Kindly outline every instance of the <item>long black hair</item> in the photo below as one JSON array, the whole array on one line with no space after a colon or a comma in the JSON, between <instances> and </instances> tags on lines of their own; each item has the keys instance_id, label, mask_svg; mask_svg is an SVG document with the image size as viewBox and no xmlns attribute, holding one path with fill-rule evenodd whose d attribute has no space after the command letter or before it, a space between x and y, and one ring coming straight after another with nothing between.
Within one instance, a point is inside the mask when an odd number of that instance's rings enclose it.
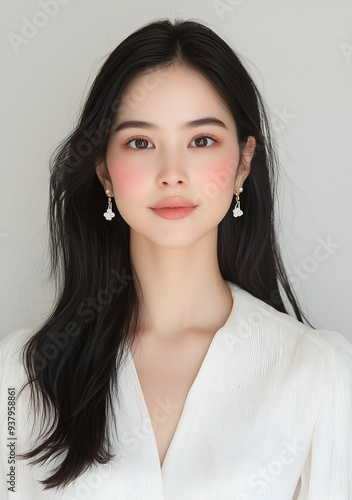
<instances>
[{"instance_id":1,"label":"long black hair","mask_svg":"<svg viewBox=\"0 0 352 500\"><path fill-rule=\"evenodd\" d=\"M75 129L59 146L51 158L50 203L49 221L50 225L51 275L57 282L57 298L49 317L27 343L22 354L28 381L22 390L29 385L34 411L44 430L40 444L18 458L34 459L30 463L43 463L55 457L64 457L54 473L42 482L46 489L67 485L95 463L106 464L113 456L107 428L110 411L113 418L112 395L116 388L118 370L124 360L127 337L135 336L139 318L138 283L131 267L129 245L130 228L116 209L113 221L105 224L102 215L106 207L106 196L96 173L96 165L105 159L109 135L117 110L124 109L123 92L134 78L151 69L159 69L177 63L197 71L207 79L225 103L236 124L240 152L249 135L256 139L256 148L240 202L246 216L234 219L231 212L236 198L218 228L218 262L223 279L231 281L282 312L287 313L282 297L284 293L298 320L302 322L304 318L288 280L279 252L275 235L273 209L278 161L273 146L265 104L249 74L232 48L206 25L190 20L159 20L143 26L128 37L113 50L100 70L92 86Z\"/></svg>"}]
</instances>

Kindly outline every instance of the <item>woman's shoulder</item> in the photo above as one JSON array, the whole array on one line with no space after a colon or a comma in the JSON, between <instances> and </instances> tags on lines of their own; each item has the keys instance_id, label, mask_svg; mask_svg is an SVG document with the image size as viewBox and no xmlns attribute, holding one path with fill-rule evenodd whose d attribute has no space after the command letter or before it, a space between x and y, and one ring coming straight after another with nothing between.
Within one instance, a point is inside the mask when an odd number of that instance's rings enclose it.
<instances>
[{"instance_id":1,"label":"woman's shoulder","mask_svg":"<svg viewBox=\"0 0 352 500\"><path fill-rule=\"evenodd\" d=\"M346 360L352 364L352 342L344 335L336 331L324 329L315 329L310 326L303 323L289 314L278 311L272 306L257 298L235 284L228 282L234 293L234 300L238 302L237 309L242 322L247 324L253 329L257 329L263 337L279 340L279 339L288 344L292 341L296 346L296 348L313 349L325 356L335 357L338 356Z\"/></svg>"},{"instance_id":2,"label":"woman's shoulder","mask_svg":"<svg viewBox=\"0 0 352 500\"><path fill-rule=\"evenodd\" d=\"M352 390L352 342L339 332L330 330L318 329L319 330L308 329L304 337L305 344L310 346L320 353L326 368L330 373L337 372L341 375L346 376L346 381L348 381Z\"/></svg>"},{"instance_id":3,"label":"woman's shoulder","mask_svg":"<svg viewBox=\"0 0 352 500\"><path fill-rule=\"evenodd\" d=\"M261 330L261 335L289 335L301 338L310 327L304 324L291 315L277 310L272 306L255 296L238 285L228 281L227 283L231 289L234 301L234 308L233 312L239 322L243 324L245 323L254 330Z\"/></svg>"}]
</instances>

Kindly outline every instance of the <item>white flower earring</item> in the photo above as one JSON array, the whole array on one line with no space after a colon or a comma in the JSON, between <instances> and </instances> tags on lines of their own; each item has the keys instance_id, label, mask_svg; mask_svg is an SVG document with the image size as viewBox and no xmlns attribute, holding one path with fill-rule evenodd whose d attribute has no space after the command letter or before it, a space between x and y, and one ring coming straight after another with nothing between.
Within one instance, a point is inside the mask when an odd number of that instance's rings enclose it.
<instances>
[{"instance_id":1,"label":"white flower earring","mask_svg":"<svg viewBox=\"0 0 352 500\"><path fill-rule=\"evenodd\" d=\"M235 188L236 202L235 208L233 210L233 216L235 217L239 217L243 215L243 212L240 207L240 203L239 194L244 191L242 187L239 188Z\"/></svg>"},{"instance_id":2,"label":"white flower earring","mask_svg":"<svg viewBox=\"0 0 352 500\"><path fill-rule=\"evenodd\" d=\"M103 214L106 220L111 221L114 216L115 218L115 214L112 210L111 194L109 189L108 188L105 192L108 197L108 207L107 211Z\"/></svg>"}]
</instances>

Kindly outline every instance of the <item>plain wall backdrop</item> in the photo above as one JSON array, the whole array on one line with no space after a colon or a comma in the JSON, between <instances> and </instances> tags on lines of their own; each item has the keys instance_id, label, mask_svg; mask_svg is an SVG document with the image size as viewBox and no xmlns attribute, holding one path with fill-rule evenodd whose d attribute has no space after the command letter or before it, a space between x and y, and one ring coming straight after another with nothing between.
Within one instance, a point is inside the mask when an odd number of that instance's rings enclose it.
<instances>
[{"instance_id":1,"label":"plain wall backdrop","mask_svg":"<svg viewBox=\"0 0 352 500\"><path fill-rule=\"evenodd\" d=\"M269 108L276 146L281 162L278 220L279 239L288 273L303 307L316 327L339 331L352 341L350 325L351 238L350 195L351 191L352 41L352 2L348 0L192 0L166 1L58 0L1 0L1 173L0 196L1 308L1 339L19 327L37 327L52 308L54 294L53 287L47 280L48 260L47 244L48 162L51 153L72 129L91 84L110 52L127 36L145 23L161 18L202 20L229 43L238 53L257 84Z\"/></svg>"}]
</instances>

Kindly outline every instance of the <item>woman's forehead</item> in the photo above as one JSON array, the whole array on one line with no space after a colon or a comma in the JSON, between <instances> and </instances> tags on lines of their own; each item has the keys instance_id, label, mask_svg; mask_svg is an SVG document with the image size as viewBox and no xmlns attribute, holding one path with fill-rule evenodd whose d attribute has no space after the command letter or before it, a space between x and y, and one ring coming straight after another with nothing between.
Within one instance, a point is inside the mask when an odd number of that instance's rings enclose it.
<instances>
[{"instance_id":1,"label":"woman's forehead","mask_svg":"<svg viewBox=\"0 0 352 500\"><path fill-rule=\"evenodd\" d=\"M116 122L127 119L132 120L142 120L149 116L162 117L167 115L169 120L175 121L199 118L217 113L228 120L232 120L232 116L220 96L209 81L200 73L194 69L178 65L173 65L168 67L149 69L135 78L126 88L121 99L122 105L116 116Z\"/></svg>"}]
</instances>

